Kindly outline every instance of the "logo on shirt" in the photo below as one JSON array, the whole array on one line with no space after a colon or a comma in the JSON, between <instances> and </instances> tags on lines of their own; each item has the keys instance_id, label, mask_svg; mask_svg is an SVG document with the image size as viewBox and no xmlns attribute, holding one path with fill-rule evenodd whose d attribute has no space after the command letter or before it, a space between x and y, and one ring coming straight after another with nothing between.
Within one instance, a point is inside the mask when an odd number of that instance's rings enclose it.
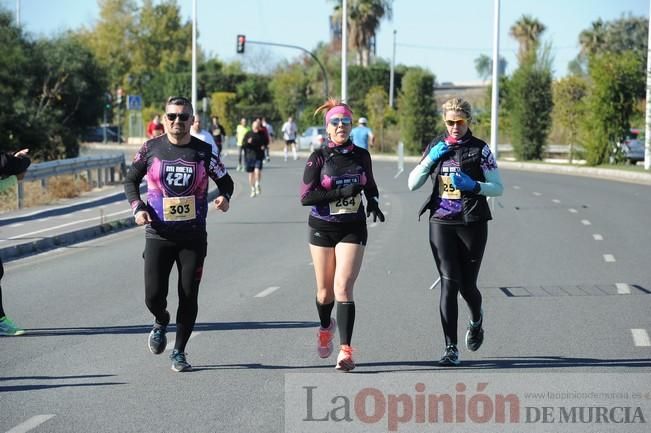
<instances>
[{"instance_id":1,"label":"logo on shirt","mask_svg":"<svg viewBox=\"0 0 651 433\"><path fill-rule=\"evenodd\" d=\"M196 177L196 163L191 163L181 160L177 160L173 161L163 161L162 168L163 172L161 178L165 180L163 183L167 190L174 195L179 196L188 194L193 188Z\"/></svg>"}]
</instances>

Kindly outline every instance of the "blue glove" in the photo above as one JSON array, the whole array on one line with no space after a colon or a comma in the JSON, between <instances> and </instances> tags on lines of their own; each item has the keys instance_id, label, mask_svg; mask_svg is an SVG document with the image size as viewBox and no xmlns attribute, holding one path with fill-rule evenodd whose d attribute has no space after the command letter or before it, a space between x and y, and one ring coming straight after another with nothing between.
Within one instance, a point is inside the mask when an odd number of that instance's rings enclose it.
<instances>
[{"instance_id":1,"label":"blue glove","mask_svg":"<svg viewBox=\"0 0 651 433\"><path fill-rule=\"evenodd\" d=\"M449 154L453 152L443 141L439 141L436 145L431 148L428 156L432 162L436 164L440 159Z\"/></svg>"},{"instance_id":2,"label":"blue glove","mask_svg":"<svg viewBox=\"0 0 651 433\"><path fill-rule=\"evenodd\" d=\"M460 171L451 176L451 180L453 185L458 189L462 191L468 191L479 192L477 191L479 184L466 174Z\"/></svg>"}]
</instances>

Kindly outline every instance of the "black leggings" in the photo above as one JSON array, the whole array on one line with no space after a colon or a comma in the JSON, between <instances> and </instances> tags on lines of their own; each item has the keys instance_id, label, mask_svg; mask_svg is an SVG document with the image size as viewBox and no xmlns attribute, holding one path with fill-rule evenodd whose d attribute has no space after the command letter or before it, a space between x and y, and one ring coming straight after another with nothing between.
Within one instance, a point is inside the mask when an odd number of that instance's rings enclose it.
<instances>
[{"instance_id":1,"label":"black leggings","mask_svg":"<svg viewBox=\"0 0 651 433\"><path fill-rule=\"evenodd\" d=\"M3 307L2 300L2 290L0 285L0 318L6 315L5 314ZM4 270L1 258L0 261L0 280L1 280L4 274Z\"/></svg>"},{"instance_id":2,"label":"black leggings","mask_svg":"<svg viewBox=\"0 0 651 433\"><path fill-rule=\"evenodd\" d=\"M175 262L178 270L178 292L179 300L176 318L176 332L175 349L183 352L193 330L198 311L198 293L207 247L206 239L183 241L174 241L155 239L146 239L144 256L145 264L145 301L148 308L160 324L167 324L170 315L166 312L169 280L169 275Z\"/></svg>"},{"instance_id":3,"label":"black leggings","mask_svg":"<svg viewBox=\"0 0 651 433\"><path fill-rule=\"evenodd\" d=\"M464 225L455 225L430 223L430 244L441 280L440 314L446 345L457 344L457 332L458 310L457 296L459 292L468 305L474 322L481 318L482 297L477 287L477 280L487 240L487 221Z\"/></svg>"}]
</instances>

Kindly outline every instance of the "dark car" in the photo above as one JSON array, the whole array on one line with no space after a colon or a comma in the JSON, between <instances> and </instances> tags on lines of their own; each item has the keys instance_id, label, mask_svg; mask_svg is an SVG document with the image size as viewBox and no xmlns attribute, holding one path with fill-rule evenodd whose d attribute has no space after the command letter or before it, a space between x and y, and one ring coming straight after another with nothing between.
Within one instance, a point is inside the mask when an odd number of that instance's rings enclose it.
<instances>
[{"instance_id":1,"label":"dark car","mask_svg":"<svg viewBox=\"0 0 651 433\"><path fill-rule=\"evenodd\" d=\"M90 127L85 130L81 137L81 142L123 142L123 139L119 140L118 137L118 126L112 125L103 126Z\"/></svg>"},{"instance_id":2,"label":"dark car","mask_svg":"<svg viewBox=\"0 0 651 433\"><path fill-rule=\"evenodd\" d=\"M625 157L631 164L635 164L640 161L644 161L645 145L644 140L641 139L640 135L640 131L637 129L631 129L629 137L621 144L621 148L623 152Z\"/></svg>"}]
</instances>

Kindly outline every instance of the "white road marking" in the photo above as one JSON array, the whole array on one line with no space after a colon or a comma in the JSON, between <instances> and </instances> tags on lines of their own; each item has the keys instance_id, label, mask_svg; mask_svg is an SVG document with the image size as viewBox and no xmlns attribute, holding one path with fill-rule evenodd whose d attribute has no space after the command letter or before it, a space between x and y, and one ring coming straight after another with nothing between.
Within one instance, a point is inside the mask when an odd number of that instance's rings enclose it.
<instances>
[{"instance_id":1,"label":"white road marking","mask_svg":"<svg viewBox=\"0 0 651 433\"><path fill-rule=\"evenodd\" d=\"M604 254L603 257L606 263L607 262L614 262L616 261L614 256L611 254Z\"/></svg>"},{"instance_id":2,"label":"white road marking","mask_svg":"<svg viewBox=\"0 0 651 433\"><path fill-rule=\"evenodd\" d=\"M554 199L551 201L557 204L560 204L561 202L561 201L557 199Z\"/></svg>"},{"instance_id":3,"label":"white road marking","mask_svg":"<svg viewBox=\"0 0 651 433\"><path fill-rule=\"evenodd\" d=\"M81 213L85 213L93 211L93 208L87 208L89 209L85 209L78 211Z\"/></svg>"},{"instance_id":4,"label":"white road marking","mask_svg":"<svg viewBox=\"0 0 651 433\"><path fill-rule=\"evenodd\" d=\"M593 234L594 241L595 240L599 241L603 240L603 236L600 234Z\"/></svg>"},{"instance_id":5,"label":"white road marking","mask_svg":"<svg viewBox=\"0 0 651 433\"><path fill-rule=\"evenodd\" d=\"M631 329L631 331L635 345L639 347L647 347L651 346L651 340L648 333L645 329Z\"/></svg>"},{"instance_id":6,"label":"white road marking","mask_svg":"<svg viewBox=\"0 0 651 433\"><path fill-rule=\"evenodd\" d=\"M372 222L374 223L370 223L368 226L369 228L373 228L377 227L379 223L377 222Z\"/></svg>"},{"instance_id":7,"label":"white road marking","mask_svg":"<svg viewBox=\"0 0 651 433\"><path fill-rule=\"evenodd\" d=\"M533 195L536 196L540 196L543 194L539 192L533 192Z\"/></svg>"},{"instance_id":8,"label":"white road marking","mask_svg":"<svg viewBox=\"0 0 651 433\"><path fill-rule=\"evenodd\" d=\"M581 221L582 224L587 226L591 225L591 222L588 220L584 220L586 219L582 220Z\"/></svg>"},{"instance_id":9,"label":"white road marking","mask_svg":"<svg viewBox=\"0 0 651 433\"><path fill-rule=\"evenodd\" d=\"M169 339L165 350L166 352L171 351L173 350L175 341L176 340L172 339L170 341ZM188 341L201 334L201 332L193 331Z\"/></svg>"},{"instance_id":10,"label":"white road marking","mask_svg":"<svg viewBox=\"0 0 651 433\"><path fill-rule=\"evenodd\" d=\"M29 431L37 427L56 415L50 414L46 414L44 415L38 415L33 417L11 429L5 433L24 433Z\"/></svg>"},{"instance_id":11,"label":"white road marking","mask_svg":"<svg viewBox=\"0 0 651 433\"><path fill-rule=\"evenodd\" d=\"M522 188L521 187L516 185L514 185L513 188L514 189L518 190Z\"/></svg>"},{"instance_id":12,"label":"white road marking","mask_svg":"<svg viewBox=\"0 0 651 433\"><path fill-rule=\"evenodd\" d=\"M258 298L265 297L276 291L281 287L277 286L272 286L270 287L269 287L264 290L256 295L254 296Z\"/></svg>"},{"instance_id":13,"label":"white road marking","mask_svg":"<svg viewBox=\"0 0 651 433\"><path fill-rule=\"evenodd\" d=\"M391 206L391 202L385 202L386 207L387 206Z\"/></svg>"},{"instance_id":14,"label":"white road marking","mask_svg":"<svg viewBox=\"0 0 651 433\"><path fill-rule=\"evenodd\" d=\"M37 234L62 228L73 225L100 219L100 216L81 220L74 221L56 226L51 227L39 230L32 232L19 235L8 238L10 240L19 239L32 236ZM130 214L132 210L128 209L129 210L125 210L104 215L104 218L127 213Z\"/></svg>"},{"instance_id":15,"label":"white road marking","mask_svg":"<svg viewBox=\"0 0 651 433\"><path fill-rule=\"evenodd\" d=\"M26 223L12 223L14 224L10 224L8 227L12 228L17 227L23 226Z\"/></svg>"},{"instance_id":16,"label":"white road marking","mask_svg":"<svg viewBox=\"0 0 651 433\"><path fill-rule=\"evenodd\" d=\"M573 208L570 208L568 209L570 213L578 213L578 210Z\"/></svg>"},{"instance_id":17,"label":"white road marking","mask_svg":"<svg viewBox=\"0 0 651 433\"><path fill-rule=\"evenodd\" d=\"M616 283L615 286L616 284L618 294L630 294L631 292L631 290L630 285L629 285L625 283Z\"/></svg>"}]
</instances>

